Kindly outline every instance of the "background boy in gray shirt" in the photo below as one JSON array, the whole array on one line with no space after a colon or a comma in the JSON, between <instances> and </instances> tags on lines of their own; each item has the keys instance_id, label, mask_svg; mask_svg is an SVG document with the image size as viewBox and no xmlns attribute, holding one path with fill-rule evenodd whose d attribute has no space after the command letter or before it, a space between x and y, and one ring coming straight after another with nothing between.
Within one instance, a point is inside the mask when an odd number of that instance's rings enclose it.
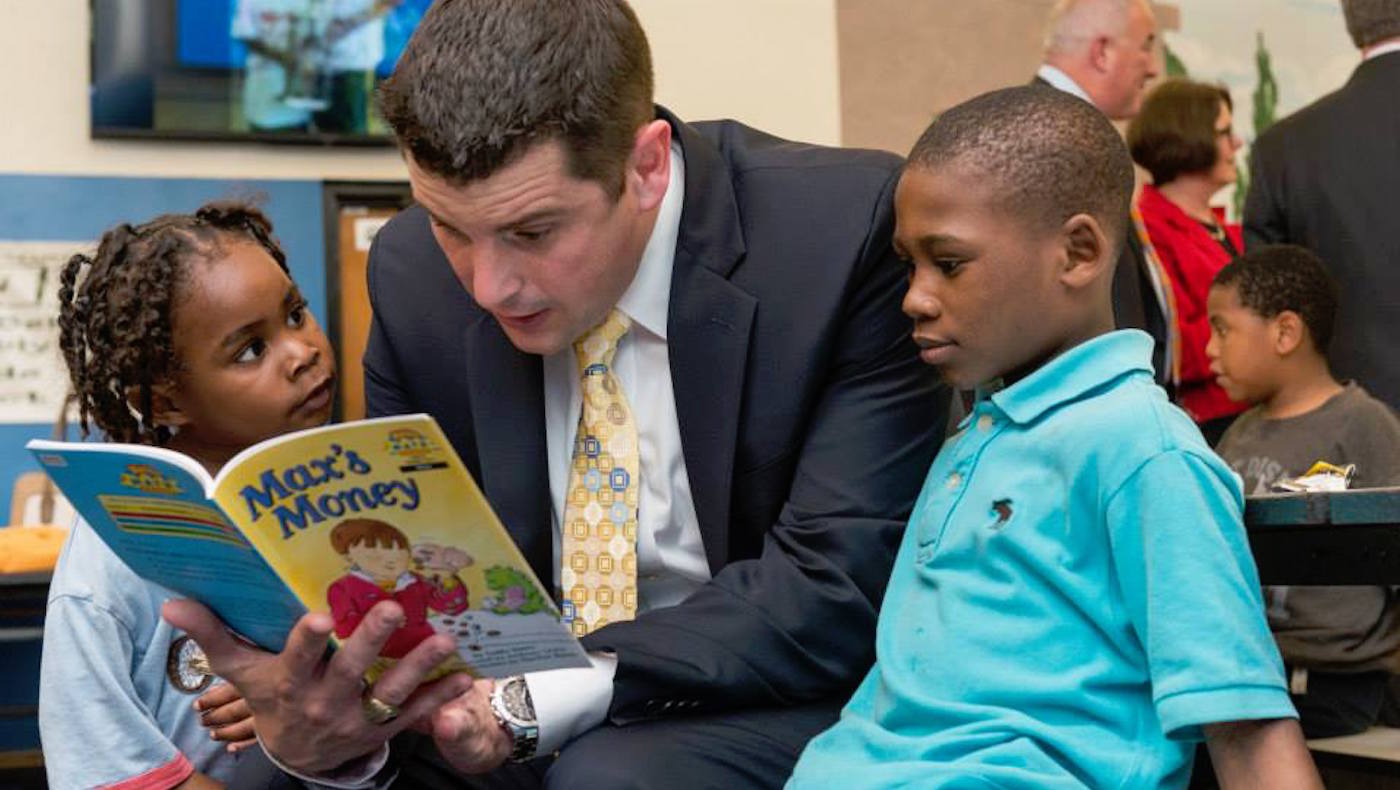
<instances>
[{"instance_id":1,"label":"background boy in gray shirt","mask_svg":"<svg viewBox=\"0 0 1400 790\"><path fill-rule=\"evenodd\" d=\"M1215 450L1242 476L1247 496L1267 493L1276 481L1303 474L1315 461L1356 465L1352 488L1400 485L1400 422L1392 411L1354 382L1339 383L1331 374L1325 357L1337 307L1336 289L1317 257L1302 247L1279 245L1255 249L1218 272L1207 301L1212 333L1206 351L1219 383L1233 399L1257 403L1230 427ZM1307 738L1358 733L1377 722L1389 674L1400 669L1400 609L1394 589L1386 587L1271 587L1267 592L1269 622L1289 671L1291 691Z\"/></svg>"}]
</instances>

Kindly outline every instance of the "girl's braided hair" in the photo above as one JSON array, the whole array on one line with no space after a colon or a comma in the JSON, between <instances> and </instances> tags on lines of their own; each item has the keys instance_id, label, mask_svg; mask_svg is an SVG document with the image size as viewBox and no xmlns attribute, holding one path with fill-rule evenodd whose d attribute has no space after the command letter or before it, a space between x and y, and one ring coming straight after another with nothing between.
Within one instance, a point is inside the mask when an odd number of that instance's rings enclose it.
<instances>
[{"instance_id":1,"label":"girl's braided hair","mask_svg":"<svg viewBox=\"0 0 1400 790\"><path fill-rule=\"evenodd\" d=\"M287 272L286 255L272 233L271 223L259 209L242 202L210 202L191 214L166 214L138 226L125 223L105 232L94 256L75 254L63 268L60 280L60 344L79 406L83 436L89 435L89 418L111 441L164 444L171 436L167 428L153 424L152 386L168 380L180 368L173 346L172 311L184 284L191 259L211 260L221 252L221 241L240 240L258 244Z\"/></svg>"}]
</instances>

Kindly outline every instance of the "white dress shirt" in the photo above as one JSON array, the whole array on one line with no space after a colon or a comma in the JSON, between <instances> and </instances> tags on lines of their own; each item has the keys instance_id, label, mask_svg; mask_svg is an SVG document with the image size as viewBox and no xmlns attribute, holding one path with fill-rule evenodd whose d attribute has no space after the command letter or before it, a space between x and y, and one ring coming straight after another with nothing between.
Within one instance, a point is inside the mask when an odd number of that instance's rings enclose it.
<instances>
[{"instance_id":1,"label":"white dress shirt","mask_svg":"<svg viewBox=\"0 0 1400 790\"><path fill-rule=\"evenodd\" d=\"M1088 102L1093 103L1087 92L1082 89L1074 79L1064 72L1056 67L1048 64L1042 64L1037 71L1037 75L1052 86L1062 91L1076 96Z\"/></svg>"},{"instance_id":2,"label":"white dress shirt","mask_svg":"<svg viewBox=\"0 0 1400 790\"><path fill-rule=\"evenodd\" d=\"M627 398L638 433L640 482L637 544L639 612L677 604L711 578L684 461L669 363L667 324L671 280L684 194L684 161L678 144L672 144L670 181L634 279L616 306L632 320L632 328L619 342L612 368ZM550 753L603 721L611 701L616 662L612 656L590 655L594 667L534 673L526 675L539 724L539 753ZM545 424L552 513L555 587L558 583L562 521L573 447L581 412L581 383L572 346L543 360Z\"/></svg>"},{"instance_id":3,"label":"white dress shirt","mask_svg":"<svg viewBox=\"0 0 1400 790\"><path fill-rule=\"evenodd\" d=\"M1365 52L1363 57L1363 61L1368 61L1385 54L1396 52L1400 52L1400 38L1396 38L1385 43L1377 45Z\"/></svg>"}]
</instances>

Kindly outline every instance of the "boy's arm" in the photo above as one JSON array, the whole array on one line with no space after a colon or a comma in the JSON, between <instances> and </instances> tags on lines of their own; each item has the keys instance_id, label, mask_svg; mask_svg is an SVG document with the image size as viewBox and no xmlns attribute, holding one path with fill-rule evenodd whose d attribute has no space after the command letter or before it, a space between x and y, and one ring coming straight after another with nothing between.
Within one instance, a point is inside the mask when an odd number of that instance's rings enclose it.
<instances>
[{"instance_id":1,"label":"boy's arm","mask_svg":"<svg viewBox=\"0 0 1400 790\"><path fill-rule=\"evenodd\" d=\"M1271 719L1208 724L1204 727L1208 748L1217 778L1223 790L1237 790L1241 788L1265 788L1281 790L1324 787L1303 738L1301 729L1295 719Z\"/></svg>"}]
</instances>

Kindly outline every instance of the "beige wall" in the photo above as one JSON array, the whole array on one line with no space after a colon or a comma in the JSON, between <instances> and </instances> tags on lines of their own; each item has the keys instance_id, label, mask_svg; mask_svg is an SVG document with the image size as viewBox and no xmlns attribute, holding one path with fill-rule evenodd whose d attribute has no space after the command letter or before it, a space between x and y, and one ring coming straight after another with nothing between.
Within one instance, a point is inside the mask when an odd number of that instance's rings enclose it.
<instances>
[{"instance_id":1,"label":"beige wall","mask_svg":"<svg viewBox=\"0 0 1400 790\"><path fill-rule=\"evenodd\" d=\"M1028 82L1040 64L1045 21L1054 0L836 0L840 78L841 138L844 145L887 149L904 155L937 112L986 91ZM1179 26L1179 14L1175 4L1153 2L1160 29L1173 30Z\"/></svg>"},{"instance_id":2,"label":"beige wall","mask_svg":"<svg viewBox=\"0 0 1400 790\"><path fill-rule=\"evenodd\" d=\"M0 74L5 75L1 94L4 119L0 124L0 172L102 175L239 178L403 179L402 163L392 150L320 149L315 147L89 140L88 128L88 0L0 0ZM840 141L834 0L634 0L633 4L648 31L655 55L659 100L686 118L734 117L784 136L831 144Z\"/></svg>"},{"instance_id":3,"label":"beige wall","mask_svg":"<svg viewBox=\"0 0 1400 790\"><path fill-rule=\"evenodd\" d=\"M1043 22L1053 0L923 0L836 0L840 49L842 139L846 145L880 148L905 154L937 111L988 90L1029 81L1040 61Z\"/></svg>"}]
</instances>

